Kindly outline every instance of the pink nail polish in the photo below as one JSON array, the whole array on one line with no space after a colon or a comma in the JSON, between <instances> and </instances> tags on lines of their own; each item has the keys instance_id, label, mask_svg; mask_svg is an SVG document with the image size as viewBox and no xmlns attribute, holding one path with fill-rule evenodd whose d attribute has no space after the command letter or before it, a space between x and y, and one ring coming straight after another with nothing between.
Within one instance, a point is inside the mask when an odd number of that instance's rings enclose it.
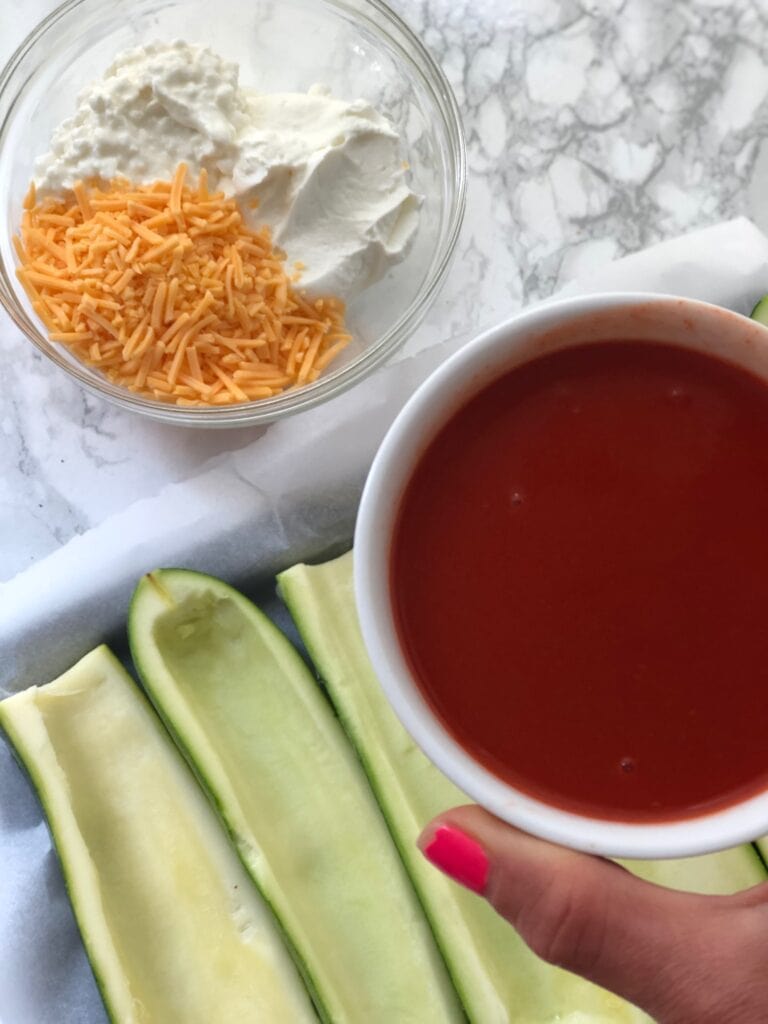
<instances>
[{"instance_id":1,"label":"pink nail polish","mask_svg":"<svg viewBox=\"0 0 768 1024\"><path fill-rule=\"evenodd\" d=\"M474 892L482 894L487 883L489 868L488 858L482 846L475 840L457 828L452 826L443 824L438 826L433 835L424 847L422 851L429 861L450 877Z\"/></svg>"}]
</instances>

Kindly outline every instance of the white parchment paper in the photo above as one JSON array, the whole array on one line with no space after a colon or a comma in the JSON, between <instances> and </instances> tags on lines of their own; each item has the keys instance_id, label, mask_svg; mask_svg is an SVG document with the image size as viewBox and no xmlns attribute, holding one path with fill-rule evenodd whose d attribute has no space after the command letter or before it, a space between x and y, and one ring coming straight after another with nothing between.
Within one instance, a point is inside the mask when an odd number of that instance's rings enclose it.
<instances>
[{"instance_id":1,"label":"white parchment paper","mask_svg":"<svg viewBox=\"0 0 768 1024\"><path fill-rule=\"evenodd\" d=\"M469 339L461 337L446 341L439 339L416 355L391 364L347 394L319 408L277 424L248 447L216 459L195 476L133 505L68 544L0 587L0 695L52 679L99 642L106 640L121 648L128 600L139 575L159 566L184 566L210 572L253 592L280 569L301 560L328 557L350 545L359 497L368 467L383 434L413 390L444 359ZM99 1024L107 1020L82 949L48 834L33 792L4 744L0 746L0 1018L2 1024ZM568 287L563 294L624 290L668 293L703 299L746 314L768 287L768 239L743 217L659 245L619 261Z\"/></svg>"}]
</instances>

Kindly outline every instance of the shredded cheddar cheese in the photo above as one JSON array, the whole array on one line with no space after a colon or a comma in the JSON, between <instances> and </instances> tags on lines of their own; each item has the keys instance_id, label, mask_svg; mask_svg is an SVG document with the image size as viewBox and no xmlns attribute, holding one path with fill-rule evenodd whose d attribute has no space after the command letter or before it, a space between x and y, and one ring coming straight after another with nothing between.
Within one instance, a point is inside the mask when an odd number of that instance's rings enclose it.
<instances>
[{"instance_id":1,"label":"shredded cheddar cheese","mask_svg":"<svg viewBox=\"0 0 768 1024\"><path fill-rule=\"evenodd\" d=\"M351 339L344 327L344 305L338 298L308 299L295 286L298 274L288 275L282 253L272 247L269 230L246 228L235 201L209 191L204 170L194 189L185 184L186 166L181 163L172 180L141 187L120 179L103 188L77 183L69 200L49 196L39 199L32 185L24 203L21 233L13 242L21 265L16 271L52 341L67 346L79 360L99 370L118 385L162 401L182 405L222 405L261 399L314 381Z\"/></svg>"}]
</instances>

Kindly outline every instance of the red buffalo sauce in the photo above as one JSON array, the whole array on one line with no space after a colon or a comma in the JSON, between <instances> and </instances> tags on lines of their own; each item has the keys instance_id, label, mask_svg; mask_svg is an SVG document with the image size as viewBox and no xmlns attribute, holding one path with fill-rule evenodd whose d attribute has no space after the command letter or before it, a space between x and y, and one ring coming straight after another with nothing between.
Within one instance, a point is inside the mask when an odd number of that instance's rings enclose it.
<instances>
[{"instance_id":1,"label":"red buffalo sauce","mask_svg":"<svg viewBox=\"0 0 768 1024\"><path fill-rule=\"evenodd\" d=\"M402 499L391 550L391 590L397 626L412 672L427 701L459 744L493 773L550 804L604 818L649 821L696 815L719 809L768 785L768 387L755 377L720 360L670 345L615 341L552 353L509 372L470 400L443 428L418 463Z\"/></svg>"}]
</instances>

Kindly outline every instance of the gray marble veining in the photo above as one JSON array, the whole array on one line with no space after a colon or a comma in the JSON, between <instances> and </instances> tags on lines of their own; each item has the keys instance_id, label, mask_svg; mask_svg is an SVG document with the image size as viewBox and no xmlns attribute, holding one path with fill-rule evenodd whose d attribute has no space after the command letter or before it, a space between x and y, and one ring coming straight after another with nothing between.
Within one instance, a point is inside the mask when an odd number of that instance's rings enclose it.
<instances>
[{"instance_id":1,"label":"gray marble veining","mask_svg":"<svg viewBox=\"0 0 768 1024\"><path fill-rule=\"evenodd\" d=\"M681 232L743 212L768 230L768 62L768 0L477 0L400 0L395 5L441 62L457 94L467 135L469 178L467 213L456 259L440 297L408 348L416 349L433 340L480 329L616 257ZM0 331L3 388L0 394L0 579L7 579L72 536L135 500L191 473L211 455L247 444L254 431L206 434L148 424L87 396L43 360L2 315ZM35 22L54 6L51 0L2 0L0 7L0 59L4 59Z\"/></svg>"}]
</instances>

